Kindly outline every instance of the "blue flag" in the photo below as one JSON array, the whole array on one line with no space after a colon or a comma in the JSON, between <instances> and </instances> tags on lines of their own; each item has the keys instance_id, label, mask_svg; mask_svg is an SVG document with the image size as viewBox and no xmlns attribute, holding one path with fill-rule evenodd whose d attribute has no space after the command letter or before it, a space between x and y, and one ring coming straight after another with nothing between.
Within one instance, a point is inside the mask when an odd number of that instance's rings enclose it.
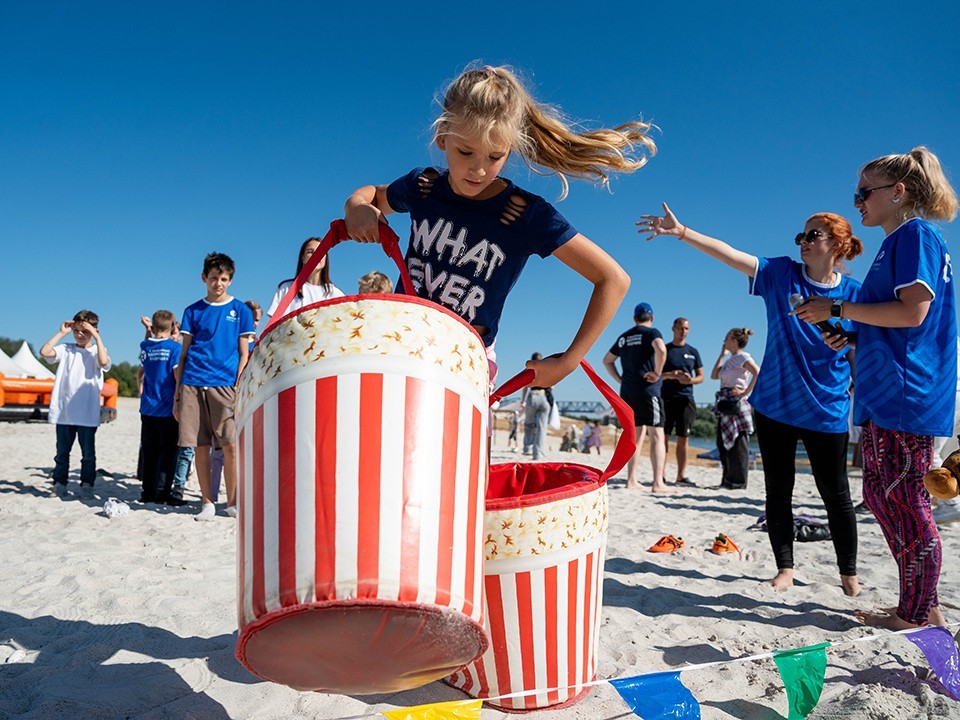
<instances>
[{"instance_id":1,"label":"blue flag","mask_svg":"<svg viewBox=\"0 0 960 720\"><path fill-rule=\"evenodd\" d=\"M680 672L663 672L627 678L617 679L609 681L634 713L645 720L700 720L700 705L693 695L680 681Z\"/></svg>"},{"instance_id":2,"label":"blue flag","mask_svg":"<svg viewBox=\"0 0 960 720\"><path fill-rule=\"evenodd\" d=\"M956 700L960 700L960 658L955 640L950 632L945 628L937 626L931 626L917 632L907 633L906 637L923 651L931 668L947 691Z\"/></svg>"}]
</instances>

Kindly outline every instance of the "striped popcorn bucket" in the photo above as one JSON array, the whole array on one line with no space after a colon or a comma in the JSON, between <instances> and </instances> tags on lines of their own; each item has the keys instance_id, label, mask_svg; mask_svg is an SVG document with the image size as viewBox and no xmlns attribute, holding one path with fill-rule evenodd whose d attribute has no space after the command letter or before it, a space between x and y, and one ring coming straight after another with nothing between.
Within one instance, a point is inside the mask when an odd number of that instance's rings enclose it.
<instances>
[{"instance_id":1,"label":"striped popcorn bucket","mask_svg":"<svg viewBox=\"0 0 960 720\"><path fill-rule=\"evenodd\" d=\"M258 677L302 690L361 694L391 692L421 686L478 657L489 645L482 625L482 508L487 466L488 365L481 339L463 320L431 302L405 295L352 296L316 303L284 316L296 282L253 352L238 389L237 420L239 429L238 638L236 654L241 663ZM342 224L336 222L297 280L308 277L330 247L346 237ZM409 282L394 235L382 244Z\"/></svg>"},{"instance_id":2,"label":"striped popcorn bucket","mask_svg":"<svg viewBox=\"0 0 960 720\"><path fill-rule=\"evenodd\" d=\"M632 411L584 360L582 368L613 407L623 429L613 457L605 470L572 463L505 463L491 466L484 520L484 576L486 628L492 644L481 658L457 670L446 681L502 710L523 711L572 704L585 694L587 684L596 679L604 557L607 531L607 479L617 473L631 457L636 446ZM528 371L509 381L492 396L494 400L514 392L532 379Z\"/></svg>"}]
</instances>

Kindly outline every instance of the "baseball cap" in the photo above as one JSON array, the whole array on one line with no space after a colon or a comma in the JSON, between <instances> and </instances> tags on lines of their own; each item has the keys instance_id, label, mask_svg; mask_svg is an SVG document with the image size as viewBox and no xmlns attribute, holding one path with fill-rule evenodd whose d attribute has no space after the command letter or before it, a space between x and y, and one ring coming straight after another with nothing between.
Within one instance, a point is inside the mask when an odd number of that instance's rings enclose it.
<instances>
[{"instance_id":1,"label":"baseball cap","mask_svg":"<svg viewBox=\"0 0 960 720\"><path fill-rule=\"evenodd\" d=\"M653 309L650 304L645 302L641 302L636 305L634 312L635 317L647 314L653 314Z\"/></svg>"}]
</instances>

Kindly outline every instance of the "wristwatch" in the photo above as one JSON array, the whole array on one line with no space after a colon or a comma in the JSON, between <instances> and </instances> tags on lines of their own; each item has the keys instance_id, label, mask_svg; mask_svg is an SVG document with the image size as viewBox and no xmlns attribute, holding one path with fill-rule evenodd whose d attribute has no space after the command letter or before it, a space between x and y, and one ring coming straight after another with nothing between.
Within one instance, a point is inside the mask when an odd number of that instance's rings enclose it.
<instances>
[{"instance_id":1,"label":"wristwatch","mask_svg":"<svg viewBox=\"0 0 960 720\"><path fill-rule=\"evenodd\" d=\"M831 307L830 314L832 318L843 319L843 299L836 299L833 303Z\"/></svg>"}]
</instances>

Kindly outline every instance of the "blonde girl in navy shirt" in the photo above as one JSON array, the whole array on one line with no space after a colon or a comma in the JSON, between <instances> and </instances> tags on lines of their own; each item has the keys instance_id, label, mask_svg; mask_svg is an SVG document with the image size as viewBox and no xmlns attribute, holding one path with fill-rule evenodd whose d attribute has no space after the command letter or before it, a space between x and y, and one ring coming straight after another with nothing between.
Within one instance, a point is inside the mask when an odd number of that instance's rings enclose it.
<instances>
[{"instance_id":1,"label":"blonde girl in navy shirt","mask_svg":"<svg viewBox=\"0 0 960 720\"><path fill-rule=\"evenodd\" d=\"M941 542L921 477L932 467L934 437L953 434L957 368L957 328L953 277L949 254L938 228L927 220L953 220L959 203L935 155L922 146L906 154L883 156L862 167L854 199L865 227L882 227L886 234L856 300L836 303L824 298L814 299L795 314L811 324L834 316L854 321L859 327L855 342L857 375L854 396L854 423L862 426L864 500L877 519L899 568L900 597L898 606L876 612L858 612L856 617L866 624L895 630L945 622L937 592L942 556ZM829 345L841 348L847 340L826 335Z\"/></svg>"},{"instance_id":2,"label":"blonde girl in navy shirt","mask_svg":"<svg viewBox=\"0 0 960 720\"><path fill-rule=\"evenodd\" d=\"M504 302L530 255L555 256L595 286L578 331L566 351L557 357L528 361L527 366L536 372L535 386L552 387L574 369L612 319L630 283L627 274L608 254L572 227L547 201L517 186L499 174L512 152L517 152L529 166L558 175L566 194L568 177L589 178L605 185L611 172L632 172L643 166L656 147L647 135L650 125L632 121L615 128L575 133L553 108L536 102L509 68L486 66L465 71L446 89L441 116L434 122L434 142L446 156L447 169L418 168L388 185L360 187L348 198L345 209L346 226L352 238L366 243L379 241L379 224L392 212L409 212L412 226L406 262L418 294L449 308L473 326L481 336L494 371L494 345Z\"/></svg>"}]
</instances>

